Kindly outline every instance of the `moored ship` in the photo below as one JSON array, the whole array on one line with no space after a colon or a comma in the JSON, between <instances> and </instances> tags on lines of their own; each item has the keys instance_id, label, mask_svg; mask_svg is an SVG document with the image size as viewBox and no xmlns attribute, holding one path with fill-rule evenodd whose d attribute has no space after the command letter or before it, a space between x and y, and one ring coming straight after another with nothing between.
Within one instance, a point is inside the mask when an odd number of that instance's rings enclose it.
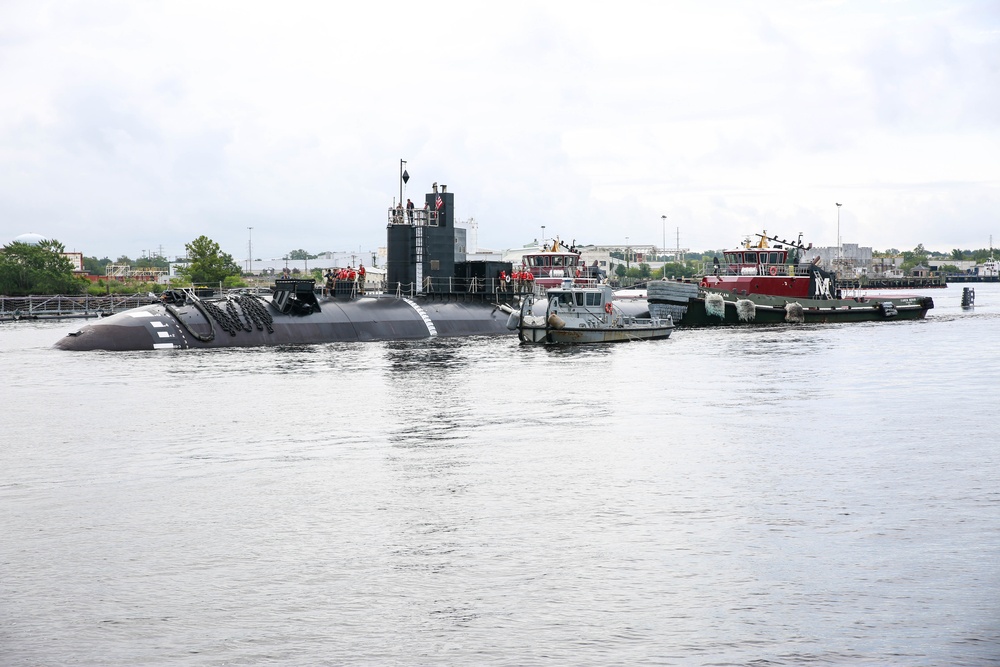
<instances>
[{"instance_id":1,"label":"moored ship","mask_svg":"<svg viewBox=\"0 0 1000 667\"><path fill-rule=\"evenodd\" d=\"M652 281L646 287L651 316L671 315L678 327L692 327L739 324L819 323L922 319L933 306L933 299L925 296L896 296L873 294L844 299L835 291L836 275L819 267L818 258L807 260L805 255L813 246L803 244L801 240L789 241L770 236L764 231L755 243L748 241L738 248L724 251L722 262L715 261L712 271L703 276L699 283L668 281Z\"/></svg>"}]
</instances>

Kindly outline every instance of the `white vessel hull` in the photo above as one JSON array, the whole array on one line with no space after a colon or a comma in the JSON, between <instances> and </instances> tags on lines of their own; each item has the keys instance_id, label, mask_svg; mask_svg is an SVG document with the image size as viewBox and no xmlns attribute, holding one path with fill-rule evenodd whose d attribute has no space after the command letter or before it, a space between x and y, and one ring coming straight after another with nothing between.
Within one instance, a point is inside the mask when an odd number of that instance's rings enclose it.
<instances>
[{"instance_id":1,"label":"white vessel hull","mask_svg":"<svg viewBox=\"0 0 1000 667\"><path fill-rule=\"evenodd\" d=\"M674 328L672 324L662 325L641 325L606 328L561 328L523 326L519 330L519 335L522 341L527 343L563 345L620 342L639 340L667 339Z\"/></svg>"}]
</instances>

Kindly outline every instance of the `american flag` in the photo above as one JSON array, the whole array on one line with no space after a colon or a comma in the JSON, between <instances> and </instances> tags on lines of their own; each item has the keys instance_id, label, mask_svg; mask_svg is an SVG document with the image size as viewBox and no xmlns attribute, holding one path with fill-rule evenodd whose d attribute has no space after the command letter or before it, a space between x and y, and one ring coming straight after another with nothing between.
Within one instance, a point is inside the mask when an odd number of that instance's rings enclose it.
<instances>
[{"instance_id":1,"label":"american flag","mask_svg":"<svg viewBox=\"0 0 1000 667\"><path fill-rule=\"evenodd\" d=\"M443 208L444 203L440 195L437 195L435 205L436 203L436 209L439 210Z\"/></svg>"}]
</instances>

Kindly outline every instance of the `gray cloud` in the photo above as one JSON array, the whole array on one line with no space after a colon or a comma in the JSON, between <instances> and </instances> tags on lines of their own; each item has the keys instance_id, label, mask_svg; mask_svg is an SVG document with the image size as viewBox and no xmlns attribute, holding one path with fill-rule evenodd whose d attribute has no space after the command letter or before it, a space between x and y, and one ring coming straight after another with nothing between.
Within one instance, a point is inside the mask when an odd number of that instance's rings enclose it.
<instances>
[{"instance_id":1,"label":"gray cloud","mask_svg":"<svg viewBox=\"0 0 1000 667\"><path fill-rule=\"evenodd\" d=\"M406 159L412 179L405 195L420 200L432 181L445 182L456 192L458 216L477 218L483 246L513 247L546 232L593 242L662 242L664 213L687 247L725 246L760 227L790 235L802 230L813 243L834 243L837 201L843 201L844 239L878 247L982 247L995 230L1000 168L997 164L998 16L989 3L778 3L761 6L627 3L612 8L578 3L514 3L475 9L458 3L276 6L250 3L135 5L91 3L64 11L55 4L18 2L0 5L0 86L11 93L0 100L0 228L6 238L37 230L87 254L118 256L161 246L171 255L202 233L239 258L245 251L249 225L260 257L301 247L316 251L384 245L384 211L398 195L398 159Z\"/></svg>"}]
</instances>

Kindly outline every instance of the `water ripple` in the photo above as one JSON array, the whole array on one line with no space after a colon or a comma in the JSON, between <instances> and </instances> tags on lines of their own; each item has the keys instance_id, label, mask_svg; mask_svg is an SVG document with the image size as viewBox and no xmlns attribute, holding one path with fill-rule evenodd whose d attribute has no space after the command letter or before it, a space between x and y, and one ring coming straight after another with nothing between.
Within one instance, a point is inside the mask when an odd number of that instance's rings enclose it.
<instances>
[{"instance_id":1,"label":"water ripple","mask_svg":"<svg viewBox=\"0 0 1000 667\"><path fill-rule=\"evenodd\" d=\"M243 349L209 352L65 354L49 348L67 325L47 322L0 330L0 365L5 377L5 446L0 449L0 513L5 533L0 545L0 662L6 665L264 664L963 665L999 664L1000 476L988 389L1000 374L1000 351L994 343L1000 292L982 288L976 312L964 313L942 296L932 318L920 323L679 331L668 341L563 350L523 347L510 338Z\"/></svg>"}]
</instances>

